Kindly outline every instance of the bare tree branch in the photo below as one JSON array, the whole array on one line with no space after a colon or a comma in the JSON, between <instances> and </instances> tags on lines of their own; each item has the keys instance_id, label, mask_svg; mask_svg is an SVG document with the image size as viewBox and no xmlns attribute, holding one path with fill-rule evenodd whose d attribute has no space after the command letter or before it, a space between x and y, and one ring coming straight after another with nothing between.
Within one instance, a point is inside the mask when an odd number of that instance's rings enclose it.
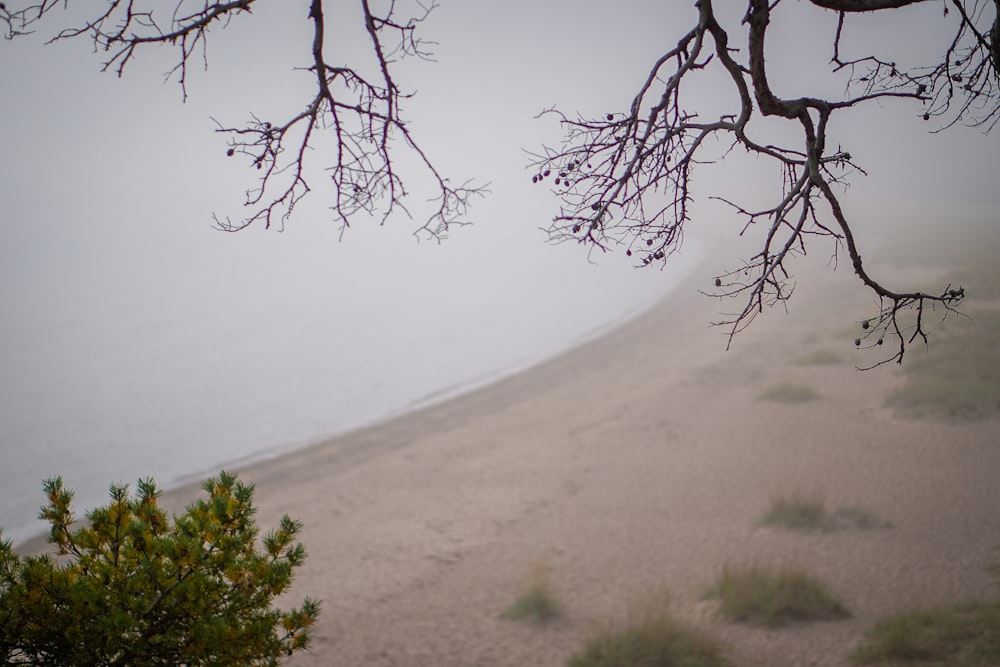
<instances>
[{"instance_id":1,"label":"bare tree branch","mask_svg":"<svg viewBox=\"0 0 1000 667\"><path fill-rule=\"evenodd\" d=\"M156 9L144 9L137 0L108 0L103 11L75 27L62 29L48 41L53 42L82 36L91 39L95 51L101 51L109 54L101 67L103 71L114 71L119 77L135 56L137 49L153 44L176 46L179 52L177 63L167 76L177 75L185 98L188 61L199 46L203 47L210 27L215 23L226 25L231 18L241 13L250 13L252 4L257 0L238 0L195 3L190 0L178 1L167 25L161 25ZM45 0L19 10L11 11L5 5L0 11L7 27L7 38L30 33L47 15L60 6L66 7L66 0Z\"/></svg>"},{"instance_id":2,"label":"bare tree branch","mask_svg":"<svg viewBox=\"0 0 1000 667\"><path fill-rule=\"evenodd\" d=\"M571 117L550 108L566 132L562 146L546 148L532 157L533 181L551 183L561 206L548 231L553 242L575 242L604 252L620 246L644 266L664 262L681 247L694 193L693 175L697 169L722 159L736 148L778 165L784 175L780 194L769 207L755 211L717 195L745 222L743 233L763 227L759 250L739 267L719 273L712 296L742 298L744 306L717 324L728 327L730 342L767 307L786 303L795 289L790 265L815 239L829 238L837 252L845 251L860 281L879 296L882 306L878 314L864 318L866 335L856 343L882 346L888 337L895 342L895 352L883 362L902 361L908 343L928 339L925 313L937 306L948 314L965 298L964 289L949 286L939 293L896 291L884 286L866 270L849 221L834 189L853 173L864 173L845 149L827 147L828 129L833 116L886 98L907 99L930 105L930 114L945 114L957 98L951 85L958 78L970 85L957 116L967 113L978 100L988 100L986 118L997 116L996 71L982 37L984 21L981 2L971 0L973 11L963 16L952 45L939 65L909 73L869 56L849 61L840 58L843 12L834 39L834 73L849 67L852 81L846 96L836 99L778 97L770 86L765 46L770 20L779 3L766 0L748 0L743 24L746 37L744 50L730 46L730 32L717 19L711 0L697 1L697 24L654 63L627 111L596 118ZM708 118L693 105L685 81L698 70L721 67L738 101L726 112ZM781 119L797 129L798 144L774 145L755 140L750 121L761 116ZM915 3L897 0L881 1L813 0L813 5L845 12L896 8ZM721 157L707 149L709 137L728 148ZM902 312L913 310L918 314L914 324L903 324Z\"/></svg>"},{"instance_id":3,"label":"bare tree branch","mask_svg":"<svg viewBox=\"0 0 1000 667\"><path fill-rule=\"evenodd\" d=\"M307 48L309 65L302 69L314 79L314 94L299 111L278 122L253 116L243 125L228 125L217 121L217 131L227 136L228 156L246 158L258 177L256 186L248 190L244 202L250 212L238 220L214 216L218 228L233 232L257 223L282 228L299 202L309 194L323 169L322 184L332 190L331 212L345 230L353 218L364 215L383 223L399 211L409 217L405 202L409 193L398 167L405 152L415 155L436 186L435 206L414 233L440 239L452 225L467 224L466 215L471 198L485 194L486 188L468 181L456 186L439 171L409 129L400 111L400 101L406 97L392 77L393 64L402 57L430 58L429 45L418 36L418 29L437 4L409 3L416 10L405 14L394 0L373 7L369 0L359 0L364 32L371 48L368 61L363 54L349 54L353 65L332 59L326 32L323 0L311 0L307 19L312 23L312 39ZM88 9L89 18L74 27L61 29L50 41L82 38L90 40L95 51L108 54L102 68L121 76L140 50L153 45L174 46L178 51L174 65L167 73L167 78L176 77L186 100L190 59L205 46L212 27L226 28L236 16L250 13L255 0L174 0L168 10L153 0L106 0L100 9ZM31 33L60 8L67 8L67 0L43 0L15 10L0 5L0 19L6 27L7 39ZM321 137L336 147L331 164L316 166L312 147ZM368 62L374 64L375 75L369 74Z\"/></svg>"},{"instance_id":4,"label":"bare tree branch","mask_svg":"<svg viewBox=\"0 0 1000 667\"><path fill-rule=\"evenodd\" d=\"M944 7L944 16L949 15L949 6L955 9L960 18L951 42L937 63L906 67L868 55L853 59L840 57L840 42L845 25L842 13L833 47L834 71L846 71L850 73L852 88L860 90L861 94L914 93L924 103L923 118L942 117L945 121L943 129L958 123L992 129L1000 119L1000 13L1000 0L948 0ZM991 24L987 10L992 3L994 10Z\"/></svg>"},{"instance_id":5,"label":"bare tree branch","mask_svg":"<svg viewBox=\"0 0 1000 667\"><path fill-rule=\"evenodd\" d=\"M941 55L930 62L906 64L868 53L846 53L844 36L857 13L900 11L923 0L809 0L812 8L837 12L829 74L847 79L844 93L835 97L783 97L771 87L765 46L772 16L784 8L780 0L747 0L743 21L727 27L719 20L711 0L694 0L694 25L655 61L628 106L592 119L550 108L540 114L557 117L565 133L561 145L542 148L532 155L533 181L550 185L561 204L548 230L552 242L576 242L597 253L622 248L642 266L664 263L681 248L696 194L695 174L739 150L777 168L781 178L767 204L751 208L711 191L742 223L742 234L758 234L757 251L740 266L719 273L712 296L738 298L742 307L719 323L729 328L729 342L766 308L786 303L794 291L793 262L819 239L832 244L834 258L845 251L856 277L879 297L879 311L860 320L866 333L856 341L876 348L890 340L892 352L883 362L901 362L909 344L926 340L929 312L950 315L966 296L963 287L946 286L939 294L891 289L866 269L839 194L852 175L865 173L843 146L828 146L830 124L853 110L892 100L912 103L925 120L938 119L942 130L959 123L990 130L1000 121L1000 0L943 0L942 29L950 38ZM408 153L433 183L435 205L416 233L440 239L452 225L465 224L469 201L486 190L469 182L456 185L438 171L402 116L401 104L408 96L394 80L395 63L404 57L430 58L430 45L419 38L419 28L436 7L434 0L356 0L367 52L342 54L328 41L324 1L310 0L311 41L303 50L313 91L296 111L279 120L256 117L238 125L216 124L227 141L229 155L246 161L258 179L246 195L247 214L238 220L215 217L218 227L232 232L257 223L282 228L298 204L315 188L330 192L332 216L346 229L358 215L383 222L396 213L409 214L400 156ZM140 50L159 44L178 49L168 77L177 77L185 96L189 61L206 44L209 32L251 12L255 0L171 0L169 14L155 0L106 0L86 7L88 19L56 33L52 41L83 37L107 57L102 67L121 75ZM69 4L67 0L35 0L16 10L0 2L0 24L9 40L29 33ZM733 102L722 112L700 109L694 80L705 71L720 74ZM775 143L758 138L761 118L786 126L793 138ZM332 146L329 156L317 156L312 149L323 139ZM320 177L313 161L327 159ZM901 316L912 311L915 322Z\"/></svg>"}]
</instances>

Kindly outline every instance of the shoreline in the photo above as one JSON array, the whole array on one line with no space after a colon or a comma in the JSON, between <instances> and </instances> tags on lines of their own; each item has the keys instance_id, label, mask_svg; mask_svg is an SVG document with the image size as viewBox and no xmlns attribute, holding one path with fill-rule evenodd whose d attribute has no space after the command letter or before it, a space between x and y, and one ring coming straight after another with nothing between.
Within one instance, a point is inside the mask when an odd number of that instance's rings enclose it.
<instances>
[{"instance_id":1,"label":"shoreline","mask_svg":"<svg viewBox=\"0 0 1000 667\"><path fill-rule=\"evenodd\" d=\"M324 601L311 652L292 657L288 665L558 667L598 628L620 621L657 590L668 590L675 615L720 639L734 665L849 666L848 654L875 620L895 611L977 597L997 587L986 567L1000 558L997 420L956 424L899 420L882 403L900 377L893 367L860 374L850 324L871 302L850 272L806 267L789 315L773 309L738 336L727 353L724 331L711 328L720 304L694 291L719 260L708 256L683 284L653 308L593 340L485 387L236 471L243 481L254 484L259 528L271 529L285 513L305 524L300 537L309 554L285 600L296 605L305 595ZM843 597L850 618L776 631L723 623L702 591L727 564L801 565ZM816 494L830 507L862 507L892 527L803 535L758 525L774 495L798 491ZM545 566L564 617L544 628L500 618L539 563ZM760 400L767 388L784 383L811 387L818 397L798 404ZM176 513L201 491L195 482L163 494L163 508ZM840 363L804 365L796 360L817 350L836 354Z\"/></svg>"},{"instance_id":2,"label":"shoreline","mask_svg":"<svg viewBox=\"0 0 1000 667\"><path fill-rule=\"evenodd\" d=\"M178 476L160 488L169 511L180 514L185 506L171 499L178 496L193 499L199 493L201 482L223 470L238 472L265 466L284 457L296 455L364 435L400 421L474 394L490 390L495 385L505 383L521 375L534 373L538 369L558 360L634 324L638 320L663 307L683 289L693 275L706 270L707 264L704 244L692 239L694 260L687 258L687 265L682 267L671 277L672 283L663 294L648 304L625 313L622 321L609 320L586 332L563 348L549 354L519 362L509 367L495 369L477 377L425 394L404 405L387 410L384 414L369 421L336 433L316 437L294 444L280 444L218 465ZM43 530L15 542L15 551L28 554L44 552L48 548L47 531Z\"/></svg>"},{"instance_id":3,"label":"shoreline","mask_svg":"<svg viewBox=\"0 0 1000 667\"><path fill-rule=\"evenodd\" d=\"M658 322L677 308L683 309L706 297L693 291L680 295L684 283L680 281L663 296L617 325L608 324L583 337L579 342L554 354L524 365L496 371L483 378L432 393L369 423L298 446L279 449L261 458L239 460L221 468L241 475L262 475L267 469L284 467L283 459L309 459L315 454L342 461L347 465L357 465L407 444L404 440L415 440L454 426L475 416L519 401L526 387L535 390L560 384L575 375L583 358L593 359L604 348L610 346L628 347L633 340L643 338L652 321ZM203 479L218 472L206 471L186 477L162 493L169 504L176 506L175 497L197 494ZM687 278L708 268L703 255L696 265L687 271ZM370 443L394 443L365 452ZM724 346L718 350L725 354Z\"/></svg>"}]
</instances>

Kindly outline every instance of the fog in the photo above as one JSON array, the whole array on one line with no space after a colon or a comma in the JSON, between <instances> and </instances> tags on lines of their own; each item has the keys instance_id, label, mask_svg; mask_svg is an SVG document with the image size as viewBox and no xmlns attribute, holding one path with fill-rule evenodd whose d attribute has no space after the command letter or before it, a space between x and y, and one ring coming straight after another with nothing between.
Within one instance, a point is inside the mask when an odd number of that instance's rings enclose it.
<instances>
[{"instance_id":1,"label":"fog","mask_svg":"<svg viewBox=\"0 0 1000 667\"><path fill-rule=\"evenodd\" d=\"M5 126L0 179L0 359L4 365L0 389L0 523L7 533L24 536L41 501L40 479L61 473L85 506L99 501L108 483L150 475L168 483L244 457L267 454L401 411L425 396L476 384L551 355L652 304L690 271L706 244L734 233L742 223L703 199L696 209L689 246L673 268L636 270L624 255L589 255L579 247L548 245L542 231L558 208L551 194L530 182L526 150L561 139L556 122L535 115L552 106L586 115L626 108L651 63L692 25L695 11L682 2L452 1L442 3L425 24L425 37L436 42L434 62L404 61L396 75L403 89L418 93L403 106L413 132L437 167L455 181L489 183L489 196L473 203L473 226L456 228L443 243L413 238L426 197L412 184L414 220L396 216L384 225L358 218L343 235L320 186L301 204L283 232L255 227L230 235L212 228L212 213L240 217L242 197L256 175L227 150L211 118L235 126L250 117L290 116L304 104L309 74L291 71L309 60L307 14L271 2L210 36L207 71L190 71L186 103L175 81L161 77L174 63L168 48L142 53L121 79L99 72L100 57L84 41L43 45L59 21L43 24L39 34L0 44L0 78ZM944 223L993 219L997 205L995 138L965 127L930 135L914 104L888 104L838 123L831 141L845 145L870 174L855 179L845 200L862 240ZM835 18L801 2L790 13L785 39L772 41L775 88L779 94L824 80ZM940 8L935 5L897 14L893 24L858 22L850 35L858 44L905 43L916 57L933 50ZM701 194L766 198L779 184L774 169L737 157L697 183ZM346 53L364 46L345 19L337 42ZM706 81L705 104L725 104Z\"/></svg>"}]
</instances>

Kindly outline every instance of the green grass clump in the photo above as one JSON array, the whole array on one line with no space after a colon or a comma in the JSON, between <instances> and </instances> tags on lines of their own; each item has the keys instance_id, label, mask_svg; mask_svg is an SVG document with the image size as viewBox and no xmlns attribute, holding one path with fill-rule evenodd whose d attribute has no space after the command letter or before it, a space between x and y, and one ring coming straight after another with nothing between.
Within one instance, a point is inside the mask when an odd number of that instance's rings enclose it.
<instances>
[{"instance_id":1,"label":"green grass clump","mask_svg":"<svg viewBox=\"0 0 1000 667\"><path fill-rule=\"evenodd\" d=\"M983 667L1000 665L1000 602L966 602L954 606L910 611L880 620L867 631L863 644L851 655L855 662L868 664L893 665L916 663L928 666L960 665L964 667Z\"/></svg>"},{"instance_id":2,"label":"green grass clump","mask_svg":"<svg viewBox=\"0 0 1000 667\"><path fill-rule=\"evenodd\" d=\"M891 527L891 523L883 520L867 509L855 506L839 507L833 514L834 520L840 525L846 524L864 530L871 530Z\"/></svg>"},{"instance_id":3,"label":"green grass clump","mask_svg":"<svg viewBox=\"0 0 1000 667\"><path fill-rule=\"evenodd\" d=\"M972 379L961 380L938 377L914 378L892 393L887 400L888 405L904 416L915 418L932 418L958 422L982 419L1000 413L1000 383L993 381L979 381Z\"/></svg>"},{"instance_id":4,"label":"green grass clump","mask_svg":"<svg viewBox=\"0 0 1000 667\"><path fill-rule=\"evenodd\" d=\"M771 505L768 511L760 520L760 525L776 525L790 529L806 532L817 531L829 531L835 527L831 517L825 507L823 500L817 497L807 497L798 493L778 495L772 498Z\"/></svg>"},{"instance_id":5,"label":"green grass clump","mask_svg":"<svg viewBox=\"0 0 1000 667\"><path fill-rule=\"evenodd\" d=\"M800 403L815 400L820 397L815 391L808 387L787 383L783 383L774 386L764 391L759 397L760 400L765 400L784 403Z\"/></svg>"},{"instance_id":6,"label":"green grass clump","mask_svg":"<svg viewBox=\"0 0 1000 667\"><path fill-rule=\"evenodd\" d=\"M525 620L538 623L544 623L555 618L560 615L560 608L546 588L534 587L521 594L500 616L507 620Z\"/></svg>"},{"instance_id":7,"label":"green grass clump","mask_svg":"<svg viewBox=\"0 0 1000 667\"><path fill-rule=\"evenodd\" d=\"M819 496L808 496L798 493L780 494L772 498L770 509L761 517L759 524L777 526L803 532L827 532L844 528L874 529L890 527L888 523L883 521L870 511L857 506L841 507L831 513L826 509L824 501Z\"/></svg>"},{"instance_id":8,"label":"green grass clump","mask_svg":"<svg viewBox=\"0 0 1000 667\"><path fill-rule=\"evenodd\" d=\"M533 568L532 575L526 588L511 605L501 613L501 618L508 620L522 620L542 624L561 616L561 608L551 593L548 581L548 569L543 562L538 562Z\"/></svg>"},{"instance_id":9,"label":"green grass clump","mask_svg":"<svg viewBox=\"0 0 1000 667\"><path fill-rule=\"evenodd\" d=\"M833 365L843 363L843 358L834 352L826 349L819 349L804 355L795 359L793 363L800 365Z\"/></svg>"},{"instance_id":10,"label":"green grass clump","mask_svg":"<svg viewBox=\"0 0 1000 667\"><path fill-rule=\"evenodd\" d=\"M792 623L839 619L846 618L849 614L839 598L823 583L800 569L784 568L779 571L771 571L758 564L738 567L726 566L719 577L709 590L709 595L720 599L719 613L722 617L731 621L769 627L778 627Z\"/></svg>"},{"instance_id":11,"label":"green grass clump","mask_svg":"<svg viewBox=\"0 0 1000 667\"><path fill-rule=\"evenodd\" d=\"M886 403L903 416L918 418L924 417L956 421L965 421L1000 416L1000 311L983 311L972 316L972 323L935 337L929 349L908 353L904 365L904 383L888 396Z\"/></svg>"},{"instance_id":12,"label":"green grass clump","mask_svg":"<svg viewBox=\"0 0 1000 667\"><path fill-rule=\"evenodd\" d=\"M729 663L724 657L718 644L710 638L684 625L672 617L664 604L662 608L647 611L636 621L619 628L611 628L600 631L588 641L584 648L568 660L567 667L726 667Z\"/></svg>"}]
</instances>

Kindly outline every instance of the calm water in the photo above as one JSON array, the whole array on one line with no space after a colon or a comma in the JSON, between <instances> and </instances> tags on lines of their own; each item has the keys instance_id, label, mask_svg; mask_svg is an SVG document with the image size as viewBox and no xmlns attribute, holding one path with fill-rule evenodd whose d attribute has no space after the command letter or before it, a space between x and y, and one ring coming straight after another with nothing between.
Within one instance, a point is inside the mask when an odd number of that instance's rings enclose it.
<instances>
[{"instance_id":1,"label":"calm water","mask_svg":"<svg viewBox=\"0 0 1000 667\"><path fill-rule=\"evenodd\" d=\"M382 242L374 252L361 233L341 245L329 238L280 235L210 237L196 249L117 238L129 252L68 254L61 268L39 272L26 265L5 268L5 278L17 286L3 292L5 310L0 338L0 523L6 537L19 541L44 527L35 517L42 502L41 479L60 474L75 492L78 513L105 500L108 484L153 476L163 487L250 458L266 456L383 418L436 393L458 391L535 363L645 309L668 291L699 256L693 244L670 272L640 271L611 261L592 266L579 254L545 246L511 246L499 254L496 242L428 244Z\"/></svg>"}]
</instances>

